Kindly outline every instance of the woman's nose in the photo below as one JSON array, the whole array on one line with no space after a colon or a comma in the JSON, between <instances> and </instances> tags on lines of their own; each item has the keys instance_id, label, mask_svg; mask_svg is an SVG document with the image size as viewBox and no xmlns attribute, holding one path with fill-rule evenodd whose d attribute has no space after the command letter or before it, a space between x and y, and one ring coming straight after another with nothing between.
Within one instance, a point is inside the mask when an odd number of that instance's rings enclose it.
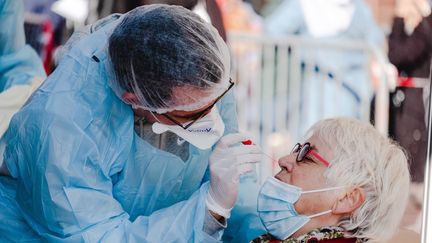
<instances>
[{"instance_id":1,"label":"woman's nose","mask_svg":"<svg viewBox=\"0 0 432 243\"><path fill-rule=\"evenodd\" d=\"M281 158L280 158L278 162L280 167L287 170L287 171L291 173L294 168L295 164L295 158L296 158L294 154L290 154Z\"/></svg>"}]
</instances>

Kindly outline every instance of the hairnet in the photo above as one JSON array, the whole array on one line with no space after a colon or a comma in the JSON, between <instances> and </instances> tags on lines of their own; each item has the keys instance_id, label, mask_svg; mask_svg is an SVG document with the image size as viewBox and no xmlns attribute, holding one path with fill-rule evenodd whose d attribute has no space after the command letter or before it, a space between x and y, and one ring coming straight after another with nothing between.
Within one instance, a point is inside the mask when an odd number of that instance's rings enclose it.
<instances>
[{"instance_id":1,"label":"hairnet","mask_svg":"<svg viewBox=\"0 0 432 243\"><path fill-rule=\"evenodd\" d=\"M132 103L147 110L159 113L169 112L174 110L193 111L204 107L223 93L229 87L229 52L227 46L219 35L216 29L192 12L180 6L152 5L139 7L127 13L120 24L115 28L109 40L109 54L115 79L118 85L113 89L121 98L124 92L132 92L137 99L133 102L123 99L126 103Z\"/></svg>"}]
</instances>

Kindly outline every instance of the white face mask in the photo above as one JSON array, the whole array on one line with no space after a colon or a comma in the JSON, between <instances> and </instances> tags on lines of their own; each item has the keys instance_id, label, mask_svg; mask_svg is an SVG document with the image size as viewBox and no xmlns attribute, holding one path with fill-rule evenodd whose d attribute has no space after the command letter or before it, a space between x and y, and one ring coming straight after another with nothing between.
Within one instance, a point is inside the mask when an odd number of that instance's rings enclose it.
<instances>
[{"instance_id":1,"label":"white face mask","mask_svg":"<svg viewBox=\"0 0 432 243\"><path fill-rule=\"evenodd\" d=\"M159 134L169 131L174 133L191 144L200 149L208 149L212 147L223 135L225 127L222 119L218 111L217 107L214 107L210 113L198 120L193 124L189 128L185 129L177 125L168 125L156 122L152 125L152 129L154 133Z\"/></svg>"}]
</instances>

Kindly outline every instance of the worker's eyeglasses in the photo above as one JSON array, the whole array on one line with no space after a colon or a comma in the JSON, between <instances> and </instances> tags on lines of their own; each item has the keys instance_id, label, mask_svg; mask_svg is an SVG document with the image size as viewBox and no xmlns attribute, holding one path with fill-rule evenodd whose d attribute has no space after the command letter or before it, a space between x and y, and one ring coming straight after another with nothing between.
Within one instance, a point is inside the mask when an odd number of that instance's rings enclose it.
<instances>
[{"instance_id":1,"label":"worker's eyeglasses","mask_svg":"<svg viewBox=\"0 0 432 243\"><path fill-rule=\"evenodd\" d=\"M230 84L227 90L222 93L212 104L205 109L196 114L192 116L191 117L191 121L187 124L185 125L177 121L172 117L166 114L160 114L162 115L169 120L179 126L186 130L188 128L194 124L197 121L203 117L215 106L218 101L222 99L227 92L234 86L234 82L232 82L231 77L229 81Z\"/></svg>"},{"instance_id":2,"label":"worker's eyeglasses","mask_svg":"<svg viewBox=\"0 0 432 243\"><path fill-rule=\"evenodd\" d=\"M296 162L300 162L304 160L306 156L311 155L326 166L327 167L331 166L329 165L331 164L316 152L312 149L311 144L308 142L307 142L302 145L299 143L296 144L293 149L291 153L297 153Z\"/></svg>"}]
</instances>

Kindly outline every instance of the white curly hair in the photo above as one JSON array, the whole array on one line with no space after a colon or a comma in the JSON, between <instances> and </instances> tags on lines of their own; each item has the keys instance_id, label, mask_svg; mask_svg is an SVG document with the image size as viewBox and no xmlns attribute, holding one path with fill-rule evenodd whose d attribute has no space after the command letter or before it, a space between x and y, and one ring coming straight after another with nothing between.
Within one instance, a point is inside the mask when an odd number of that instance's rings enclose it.
<instances>
[{"instance_id":1,"label":"white curly hair","mask_svg":"<svg viewBox=\"0 0 432 243\"><path fill-rule=\"evenodd\" d=\"M329 184L336 186L360 186L365 192L365 202L349 217L339 222L339 226L352 233L353 237L381 241L385 240L391 237L397 228L401 220L408 200L410 180L407 157L403 149L392 140L382 135L370 124L349 118L333 118L319 121L308 130L308 137L315 136L330 146L335 157L328 170L324 174Z\"/></svg>"}]
</instances>

